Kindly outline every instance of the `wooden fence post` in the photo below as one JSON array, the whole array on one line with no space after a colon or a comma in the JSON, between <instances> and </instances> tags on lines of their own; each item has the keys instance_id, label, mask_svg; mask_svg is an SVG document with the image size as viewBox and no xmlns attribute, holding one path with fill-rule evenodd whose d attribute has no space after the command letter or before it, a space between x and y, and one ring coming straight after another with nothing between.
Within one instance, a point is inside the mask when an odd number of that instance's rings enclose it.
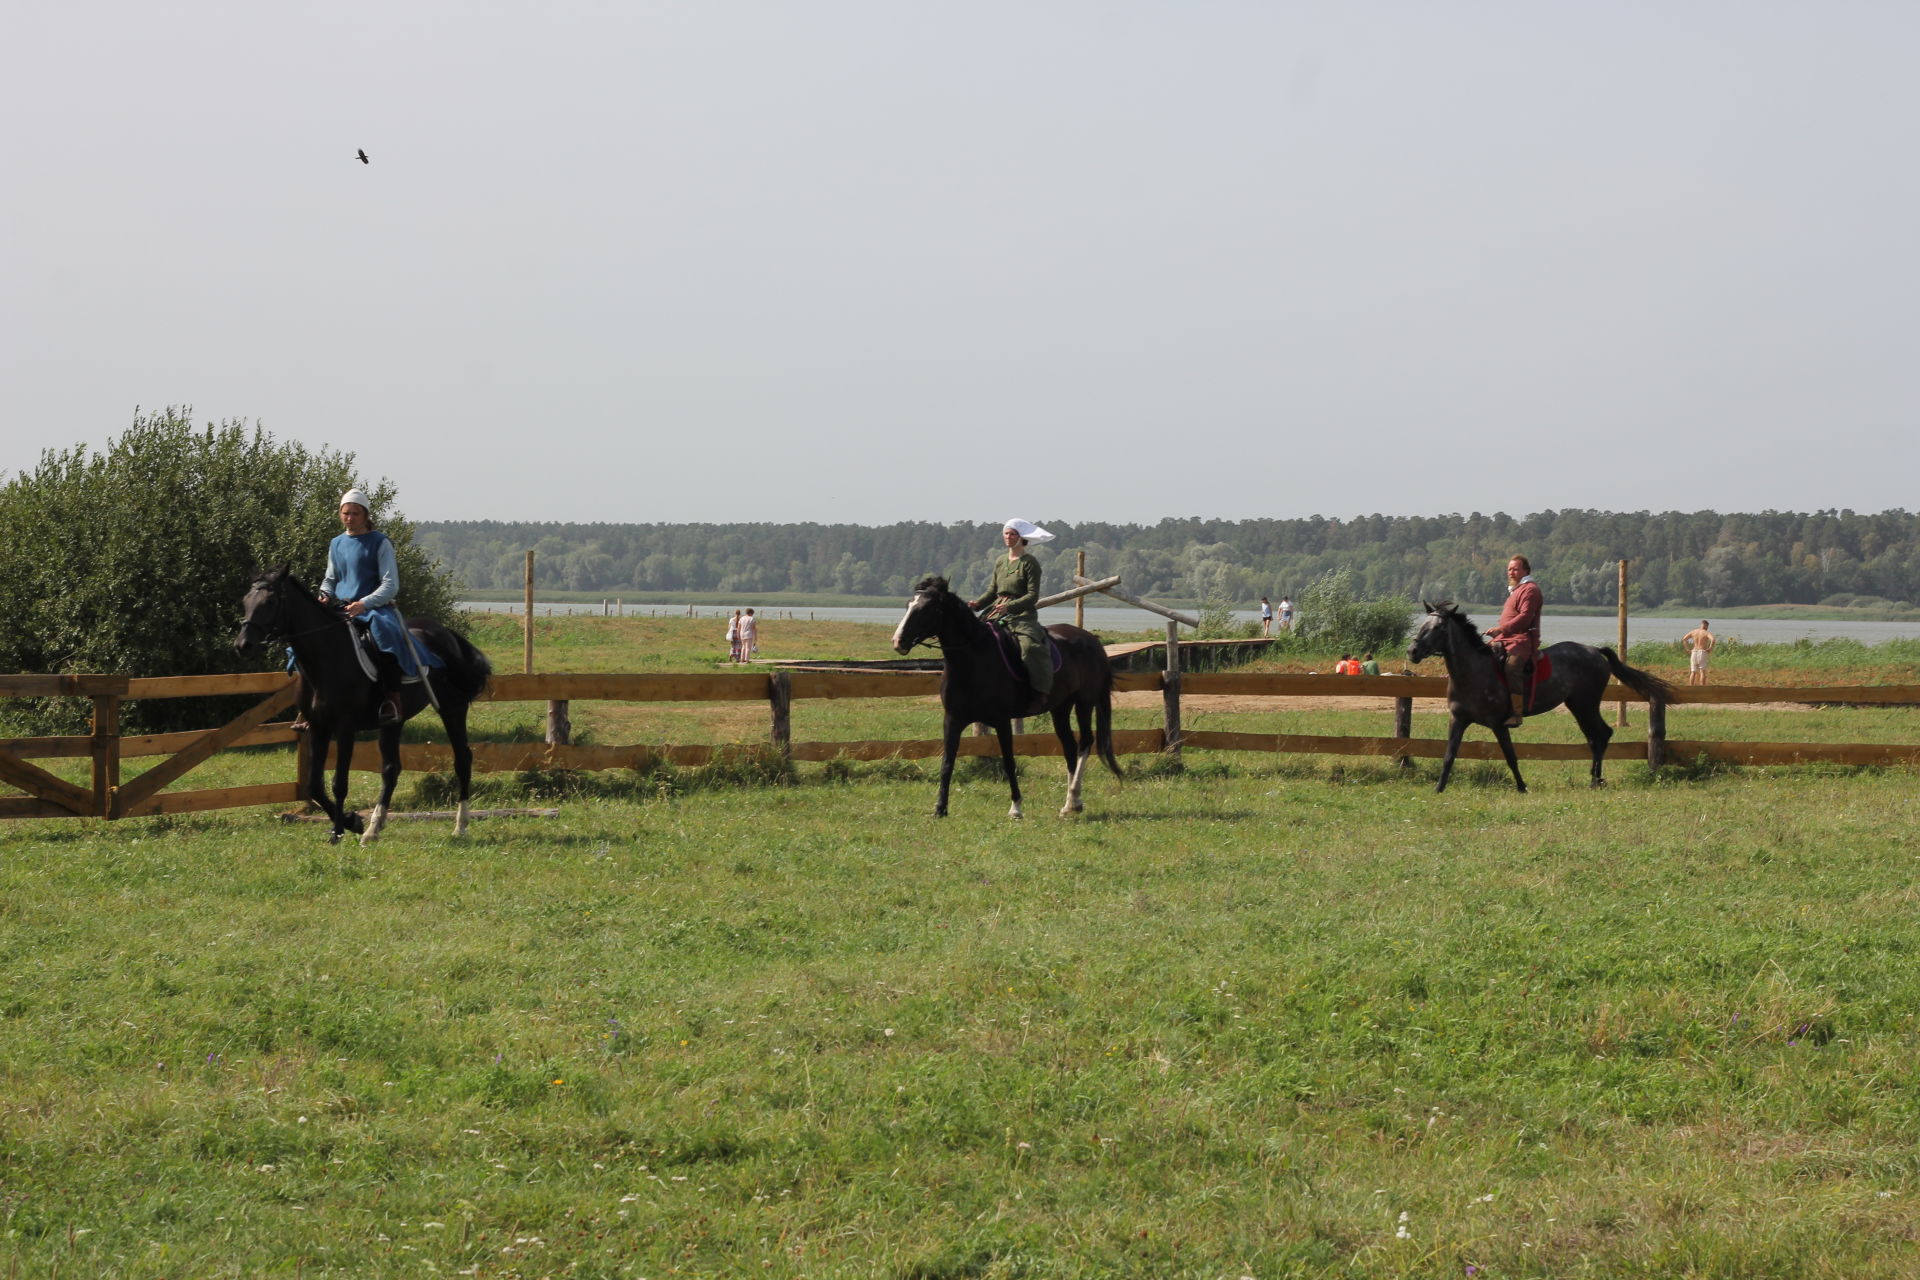
<instances>
[{"instance_id":1,"label":"wooden fence post","mask_svg":"<svg viewBox=\"0 0 1920 1280\"><path fill-rule=\"evenodd\" d=\"M93 696L92 740L90 746L94 816L110 817L112 809L112 794L119 784L119 710L120 698L116 695Z\"/></svg>"},{"instance_id":2,"label":"wooden fence post","mask_svg":"<svg viewBox=\"0 0 1920 1280\"><path fill-rule=\"evenodd\" d=\"M566 700L549 700L547 707L546 729L545 740L550 745L571 745L570 703Z\"/></svg>"},{"instance_id":3,"label":"wooden fence post","mask_svg":"<svg viewBox=\"0 0 1920 1280\"><path fill-rule=\"evenodd\" d=\"M1664 766L1666 754L1666 707L1663 702L1650 701L1648 707L1647 761L1651 770Z\"/></svg>"},{"instance_id":4,"label":"wooden fence post","mask_svg":"<svg viewBox=\"0 0 1920 1280\"><path fill-rule=\"evenodd\" d=\"M788 671L778 671L771 676L769 682L769 699L771 710L771 740L782 756L790 760L792 755L790 718L791 700L791 681Z\"/></svg>"},{"instance_id":5,"label":"wooden fence post","mask_svg":"<svg viewBox=\"0 0 1920 1280\"><path fill-rule=\"evenodd\" d=\"M1181 724L1180 701L1181 666L1178 623L1170 620L1166 625L1166 660L1163 678L1164 750L1178 759L1181 747Z\"/></svg>"},{"instance_id":6,"label":"wooden fence post","mask_svg":"<svg viewBox=\"0 0 1920 1280\"><path fill-rule=\"evenodd\" d=\"M1393 719L1393 737L1402 740L1411 740L1412 698L1400 698L1395 700ZM1414 766L1411 756L1403 754L1398 757L1399 766L1404 769L1410 769Z\"/></svg>"},{"instance_id":7,"label":"wooden fence post","mask_svg":"<svg viewBox=\"0 0 1920 1280\"><path fill-rule=\"evenodd\" d=\"M1085 596L1075 598L1075 626L1084 630L1085 624ZM1086 554L1084 550L1079 550L1076 554L1076 581L1086 576Z\"/></svg>"},{"instance_id":8,"label":"wooden fence post","mask_svg":"<svg viewBox=\"0 0 1920 1280\"><path fill-rule=\"evenodd\" d=\"M533 674L533 650L534 644L533 619L535 551L529 549L525 554L524 595L525 609L523 635L523 674Z\"/></svg>"},{"instance_id":9,"label":"wooden fence post","mask_svg":"<svg viewBox=\"0 0 1920 1280\"><path fill-rule=\"evenodd\" d=\"M1618 651L1621 662L1627 661L1628 623L1628 561L1623 558L1618 561ZM1623 697L1618 704L1616 725L1624 728L1628 723L1628 703Z\"/></svg>"}]
</instances>

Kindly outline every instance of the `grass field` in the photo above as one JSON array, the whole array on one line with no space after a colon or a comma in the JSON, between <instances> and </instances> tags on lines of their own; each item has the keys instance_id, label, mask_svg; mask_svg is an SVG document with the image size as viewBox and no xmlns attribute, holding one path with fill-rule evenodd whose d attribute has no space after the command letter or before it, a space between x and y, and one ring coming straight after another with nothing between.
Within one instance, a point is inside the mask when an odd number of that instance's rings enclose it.
<instances>
[{"instance_id":1,"label":"grass field","mask_svg":"<svg viewBox=\"0 0 1920 1280\"><path fill-rule=\"evenodd\" d=\"M950 821L932 823L930 766L805 767L758 783L703 771L583 788L561 800L561 818L485 820L460 844L440 824L402 823L365 852L257 811L168 820L0 824L0 1275L131 1276L1899 1276L1920 1273L1920 973L1915 958L1916 788L1908 771L1609 769L1615 785L1589 792L1579 766L1530 762L1524 798L1492 766L1468 765L1445 796L1431 795L1432 771L1322 758L1192 754L1183 771L1134 758L1126 781L1093 775L1084 819L1055 819L1058 761L1025 766L1035 819L1007 822L1004 784L983 767L965 768ZM709 661L699 641L567 622L541 645L541 669L678 669ZM1731 736L1916 741L1908 711L1681 709L1673 732L1719 716ZM934 708L907 701L796 707L796 736L930 736ZM1381 733L1385 711L1222 712L1218 727L1323 724ZM236 752L206 767L236 781L284 776L285 753ZM883 656L843 627L779 643ZM538 708L492 707L489 734L522 732ZM607 742L629 729L588 704L574 718ZM1888 654L1860 669L1912 680Z\"/></svg>"}]
</instances>

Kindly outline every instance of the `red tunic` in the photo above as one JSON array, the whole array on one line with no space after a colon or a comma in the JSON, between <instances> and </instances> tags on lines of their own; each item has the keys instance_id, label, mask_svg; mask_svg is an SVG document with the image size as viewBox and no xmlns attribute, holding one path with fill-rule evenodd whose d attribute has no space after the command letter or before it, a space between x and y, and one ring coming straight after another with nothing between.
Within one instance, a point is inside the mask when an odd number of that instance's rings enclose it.
<instances>
[{"instance_id":1,"label":"red tunic","mask_svg":"<svg viewBox=\"0 0 1920 1280\"><path fill-rule=\"evenodd\" d=\"M1523 580L1508 596L1499 620L1483 634L1486 638L1501 645L1509 661L1531 659L1538 649L1540 620L1543 598L1537 583Z\"/></svg>"}]
</instances>

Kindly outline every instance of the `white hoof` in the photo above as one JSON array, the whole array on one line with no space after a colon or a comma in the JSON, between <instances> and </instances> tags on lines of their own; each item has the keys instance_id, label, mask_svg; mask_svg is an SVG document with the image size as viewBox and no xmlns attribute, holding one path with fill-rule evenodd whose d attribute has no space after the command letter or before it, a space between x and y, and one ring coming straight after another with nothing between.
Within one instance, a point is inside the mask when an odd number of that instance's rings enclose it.
<instances>
[{"instance_id":1,"label":"white hoof","mask_svg":"<svg viewBox=\"0 0 1920 1280\"><path fill-rule=\"evenodd\" d=\"M470 814L468 801L461 801L457 808L453 833L456 838L464 837L467 833Z\"/></svg>"},{"instance_id":2,"label":"white hoof","mask_svg":"<svg viewBox=\"0 0 1920 1280\"><path fill-rule=\"evenodd\" d=\"M1009 811L1008 815L1010 819L1023 819L1023 814L1020 805L1016 802L1011 805Z\"/></svg>"},{"instance_id":3,"label":"white hoof","mask_svg":"<svg viewBox=\"0 0 1920 1280\"><path fill-rule=\"evenodd\" d=\"M1082 804L1069 802L1060 811L1061 817L1070 817L1081 813L1085 810Z\"/></svg>"},{"instance_id":4,"label":"white hoof","mask_svg":"<svg viewBox=\"0 0 1920 1280\"><path fill-rule=\"evenodd\" d=\"M360 840L360 846L365 847L371 846L379 839L387 817L387 808L383 805L376 805L370 816Z\"/></svg>"}]
</instances>

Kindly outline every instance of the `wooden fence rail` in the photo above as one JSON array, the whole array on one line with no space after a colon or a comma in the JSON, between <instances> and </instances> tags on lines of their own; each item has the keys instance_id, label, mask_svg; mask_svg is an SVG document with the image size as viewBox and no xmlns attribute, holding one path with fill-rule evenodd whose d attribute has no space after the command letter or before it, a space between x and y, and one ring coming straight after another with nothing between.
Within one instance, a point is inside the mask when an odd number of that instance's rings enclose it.
<instances>
[{"instance_id":1,"label":"wooden fence rail","mask_svg":"<svg viewBox=\"0 0 1920 1280\"><path fill-rule=\"evenodd\" d=\"M267 722L294 701L295 681L280 672L184 677L0 675L0 697L88 697L94 706L92 733L0 740L0 781L24 794L0 796L0 818L87 816L111 818L295 802L305 797L297 781L174 793L165 789L222 749L302 742L285 724ZM1335 754L1394 759L1438 758L1445 743L1411 736L1413 700L1444 698L1446 680L1439 676L1355 676L1182 672L1175 657L1165 672L1118 673L1116 691L1161 693L1164 728L1114 731L1116 752L1139 755L1186 749ZM502 674L494 677L485 700L499 702L764 702L770 710L769 746L795 761L914 759L938 756L938 740L792 742L789 711L794 700L933 697L939 673L797 670L749 674ZM1389 701L1394 709L1392 736L1310 735L1183 729L1181 701L1211 695L1270 698L1371 697ZM1756 765L1826 762L1850 765L1920 765L1920 744L1786 743L1668 740L1663 715L1649 715L1646 743L1614 742L1608 759L1706 759ZM592 746L475 743L475 768L484 771L643 769L662 762L685 766L703 765L749 744ZM1678 689L1676 706L1776 703L1896 706L1920 704L1920 686L1718 686ZM264 694L250 710L217 729L124 737L118 729L124 701ZM1585 760L1583 743L1515 743L1521 760ZM401 757L408 771L450 769L447 747L407 743ZM74 784L29 761L88 758L91 786ZM1051 733L1022 733L1015 738L1021 756L1058 755L1060 747ZM166 756L167 760L122 785L119 775L123 759ZM1498 760L1497 743L1479 740L1462 743L1461 758ZM993 740L969 736L960 743L963 755L998 755ZM1634 691L1612 684L1606 701L1645 701ZM379 766L370 753L360 753L356 767L372 772Z\"/></svg>"}]
</instances>

